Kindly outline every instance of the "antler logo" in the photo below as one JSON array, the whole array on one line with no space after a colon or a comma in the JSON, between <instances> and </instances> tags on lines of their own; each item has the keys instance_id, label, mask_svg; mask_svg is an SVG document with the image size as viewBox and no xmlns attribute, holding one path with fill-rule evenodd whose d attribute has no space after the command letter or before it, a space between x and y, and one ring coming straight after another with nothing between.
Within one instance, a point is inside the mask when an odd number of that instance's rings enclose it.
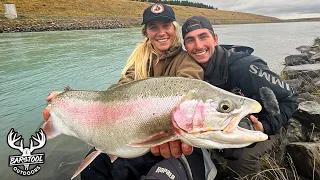
<instances>
[{"instance_id":1,"label":"antler logo","mask_svg":"<svg viewBox=\"0 0 320 180\"><path fill-rule=\"evenodd\" d=\"M15 149L19 150L22 154L19 156L15 155L11 156L9 156L9 167L13 167L13 171L20 175L26 176L30 176L35 174L36 173L40 170L40 166L36 165L39 164L43 164L44 162L45 157L44 153L36 154L31 154L34 150L42 148L45 145L46 141L46 136L42 129L41 129L37 132L36 133L36 137L32 135L30 139L30 147L24 147L23 139L21 135L18 136L18 133L14 131L13 127L8 134L7 138L7 142L9 146L13 149ZM17 168L20 166L24 166L24 169ZM30 165L34 165L34 168L30 169ZM33 142L37 142L37 145ZM19 142L18 144L16 143Z\"/></svg>"}]
</instances>

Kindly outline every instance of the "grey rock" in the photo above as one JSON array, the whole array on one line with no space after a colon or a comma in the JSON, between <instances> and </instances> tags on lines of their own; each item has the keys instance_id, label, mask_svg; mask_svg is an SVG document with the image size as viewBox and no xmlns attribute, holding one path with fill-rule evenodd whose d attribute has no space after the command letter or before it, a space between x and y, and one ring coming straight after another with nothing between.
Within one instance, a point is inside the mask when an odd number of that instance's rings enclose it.
<instances>
[{"instance_id":1,"label":"grey rock","mask_svg":"<svg viewBox=\"0 0 320 180\"><path fill-rule=\"evenodd\" d=\"M295 49L302 53L308 52L313 50L314 48L314 46L309 46L303 45L298 47Z\"/></svg>"},{"instance_id":2,"label":"grey rock","mask_svg":"<svg viewBox=\"0 0 320 180\"><path fill-rule=\"evenodd\" d=\"M293 115L293 117L299 120L302 125L306 127L310 127L311 123L315 125L315 127L320 128L320 105L318 102L312 101L306 101L300 103L298 109ZM319 128L318 130L320 130Z\"/></svg>"},{"instance_id":3,"label":"grey rock","mask_svg":"<svg viewBox=\"0 0 320 180\"><path fill-rule=\"evenodd\" d=\"M315 54L310 57L309 60L311 60L320 61L320 52L319 52Z\"/></svg>"},{"instance_id":4,"label":"grey rock","mask_svg":"<svg viewBox=\"0 0 320 180\"><path fill-rule=\"evenodd\" d=\"M320 132L314 130L314 128L317 128L314 126L312 126L311 131L310 130L307 134L307 138L309 139L309 142L315 142L320 143Z\"/></svg>"},{"instance_id":5,"label":"grey rock","mask_svg":"<svg viewBox=\"0 0 320 180\"><path fill-rule=\"evenodd\" d=\"M307 101L306 99L298 97L297 102L299 103Z\"/></svg>"},{"instance_id":6,"label":"grey rock","mask_svg":"<svg viewBox=\"0 0 320 180\"><path fill-rule=\"evenodd\" d=\"M299 142L295 143L290 143L286 148L288 153L292 159L294 163L296 169L298 173L310 179L320 180L320 143L312 143Z\"/></svg>"},{"instance_id":7,"label":"grey rock","mask_svg":"<svg viewBox=\"0 0 320 180\"><path fill-rule=\"evenodd\" d=\"M320 76L320 64L303 64L305 65L288 66L284 68L282 72L289 78L287 79L292 79L299 78L304 80L308 82L312 81L313 78L316 78Z\"/></svg>"},{"instance_id":8,"label":"grey rock","mask_svg":"<svg viewBox=\"0 0 320 180\"><path fill-rule=\"evenodd\" d=\"M311 93L315 91L316 91L317 87L312 83L308 83L310 84L304 84L303 88L306 92L310 92Z\"/></svg>"},{"instance_id":9,"label":"grey rock","mask_svg":"<svg viewBox=\"0 0 320 180\"><path fill-rule=\"evenodd\" d=\"M303 80L301 79L291 79L289 80L284 80L284 81L293 87L293 88L299 92L301 92L302 84L303 84Z\"/></svg>"},{"instance_id":10,"label":"grey rock","mask_svg":"<svg viewBox=\"0 0 320 180\"><path fill-rule=\"evenodd\" d=\"M286 128L286 137L289 143L290 142L303 142L308 140L306 135L305 134L306 130L299 121L293 118L291 118L288 123L287 127Z\"/></svg>"},{"instance_id":11,"label":"grey rock","mask_svg":"<svg viewBox=\"0 0 320 180\"><path fill-rule=\"evenodd\" d=\"M306 100L307 101L314 101L319 103L320 105L320 97L315 96L307 92L305 93L303 93L299 94L299 98L302 98Z\"/></svg>"},{"instance_id":12,"label":"grey rock","mask_svg":"<svg viewBox=\"0 0 320 180\"><path fill-rule=\"evenodd\" d=\"M285 65L288 66L293 66L302 64L304 62L305 64L308 59L308 56L306 55L299 54L301 55L290 55L285 58Z\"/></svg>"}]
</instances>

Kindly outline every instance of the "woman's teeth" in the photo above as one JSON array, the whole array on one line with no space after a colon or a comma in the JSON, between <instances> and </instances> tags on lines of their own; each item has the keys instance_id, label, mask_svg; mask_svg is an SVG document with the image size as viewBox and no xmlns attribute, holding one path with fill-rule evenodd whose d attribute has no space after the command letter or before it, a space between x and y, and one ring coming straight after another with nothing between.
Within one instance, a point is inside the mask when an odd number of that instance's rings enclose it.
<instances>
[{"instance_id":1,"label":"woman's teeth","mask_svg":"<svg viewBox=\"0 0 320 180\"><path fill-rule=\"evenodd\" d=\"M162 40L157 40L160 42L165 42L169 39L160 39Z\"/></svg>"}]
</instances>

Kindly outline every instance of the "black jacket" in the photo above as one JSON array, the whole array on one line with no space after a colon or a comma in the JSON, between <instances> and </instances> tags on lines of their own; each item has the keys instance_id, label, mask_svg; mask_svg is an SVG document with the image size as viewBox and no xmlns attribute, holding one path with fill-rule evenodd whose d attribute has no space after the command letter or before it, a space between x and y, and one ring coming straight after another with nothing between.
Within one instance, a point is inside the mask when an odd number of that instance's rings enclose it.
<instances>
[{"instance_id":1,"label":"black jacket","mask_svg":"<svg viewBox=\"0 0 320 180\"><path fill-rule=\"evenodd\" d=\"M263 125L265 133L269 135L275 134L282 126L286 124L298 107L297 98L298 96L296 92L290 85L286 83L275 73L270 70L267 65L261 58L249 54L254 50L251 48L242 48L240 47L232 48L232 46L224 46L229 49L229 50L217 45L214 53L207 67L204 72L205 74L205 80L211 84L226 90L228 91L232 91L237 88L241 89L241 92L247 97L257 100L263 106L260 95L259 90L262 87L269 87L274 93L279 104L280 114L275 116L273 116L263 107L262 111L258 114L258 119ZM239 48L241 52L236 52Z\"/></svg>"}]
</instances>

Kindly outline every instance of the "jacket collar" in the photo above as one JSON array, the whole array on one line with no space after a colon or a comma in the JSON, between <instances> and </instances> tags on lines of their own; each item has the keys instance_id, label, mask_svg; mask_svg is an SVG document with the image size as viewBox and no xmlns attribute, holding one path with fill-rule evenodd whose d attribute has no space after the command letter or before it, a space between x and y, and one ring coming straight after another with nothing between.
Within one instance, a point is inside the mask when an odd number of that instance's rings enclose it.
<instances>
[{"instance_id":1,"label":"jacket collar","mask_svg":"<svg viewBox=\"0 0 320 180\"><path fill-rule=\"evenodd\" d=\"M204 69L204 79L214 85L219 86L217 85L222 85L227 82L228 76L228 57L230 53L225 49L217 45L213 54L213 55L209 61L208 65L206 69Z\"/></svg>"}]
</instances>

